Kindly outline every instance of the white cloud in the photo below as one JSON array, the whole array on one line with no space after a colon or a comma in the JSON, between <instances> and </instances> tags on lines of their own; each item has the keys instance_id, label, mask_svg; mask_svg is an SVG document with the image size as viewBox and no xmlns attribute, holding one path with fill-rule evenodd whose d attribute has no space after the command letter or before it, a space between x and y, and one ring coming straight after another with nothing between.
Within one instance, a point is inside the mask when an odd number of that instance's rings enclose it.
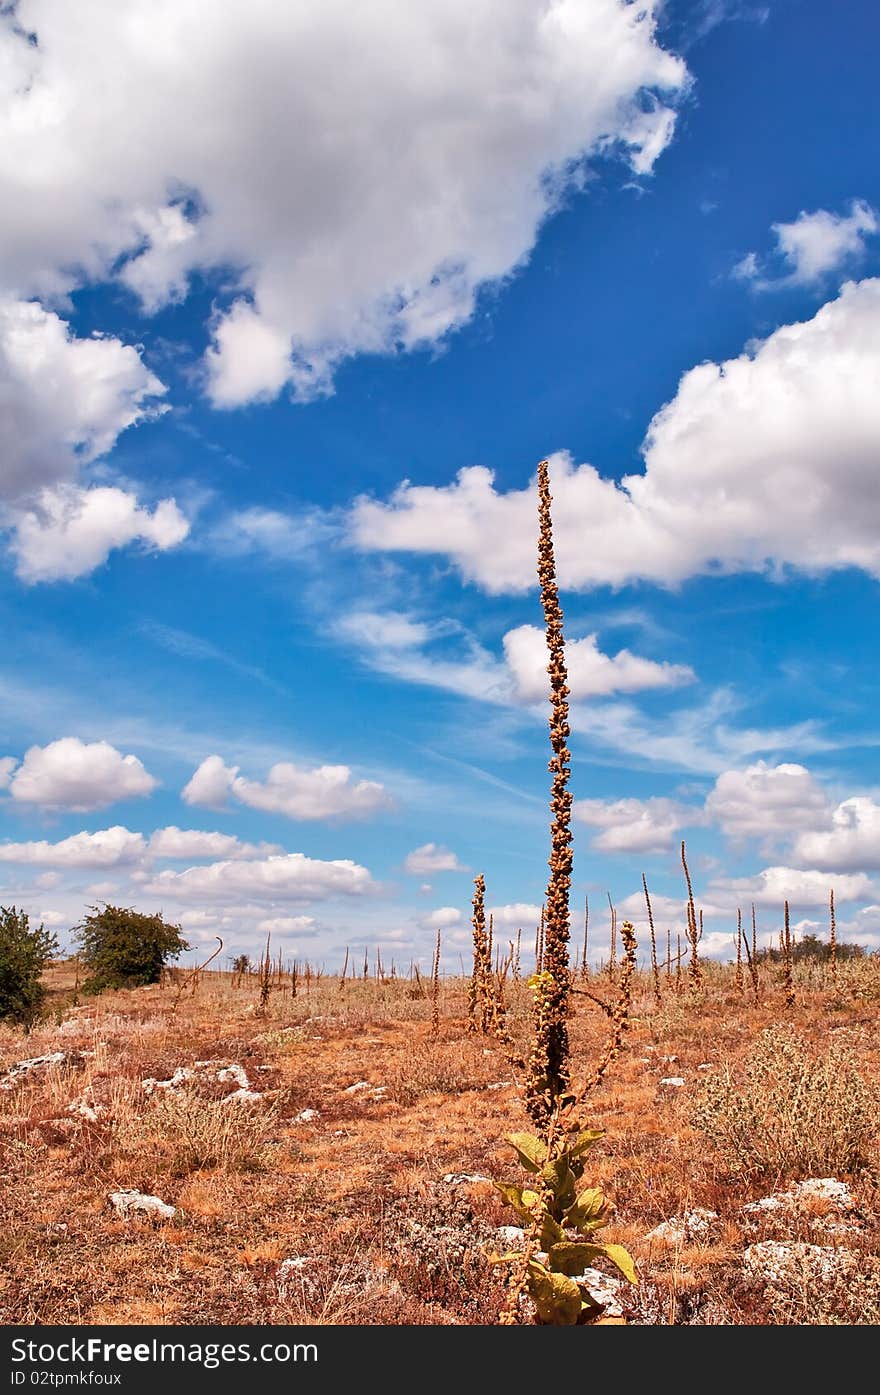
<instances>
[{"instance_id":1,"label":"white cloud","mask_svg":"<svg viewBox=\"0 0 880 1395\"><path fill-rule=\"evenodd\" d=\"M880 279L848 284L809 321L784 326L734 360L698 365L683 376L674 399L655 415L644 442L645 472L616 482L558 452L550 461L560 585L571 590L643 579L671 585L703 572L767 571L789 566L812 572L854 565L880 577L880 495L874 486L880 441ZM491 470L476 465L460 471L454 483L443 486L400 485L387 504L361 498L349 518L352 539L362 549L448 555L464 576L492 593L521 592L535 584L536 506L535 489L498 491Z\"/></svg>"},{"instance_id":2,"label":"white cloud","mask_svg":"<svg viewBox=\"0 0 880 1395\"><path fill-rule=\"evenodd\" d=\"M220 756L212 755L203 760L181 793L181 797L187 804L221 810L227 803L232 783L237 774L239 767L227 767Z\"/></svg>"},{"instance_id":3,"label":"white cloud","mask_svg":"<svg viewBox=\"0 0 880 1395\"><path fill-rule=\"evenodd\" d=\"M13 799L47 808L86 813L121 800L149 795L159 783L133 754L124 755L106 741L86 743L75 737L64 737L43 747L32 746L14 773L9 786Z\"/></svg>"},{"instance_id":4,"label":"white cloud","mask_svg":"<svg viewBox=\"0 0 880 1395\"><path fill-rule=\"evenodd\" d=\"M444 906L435 909L421 917L421 924L426 928L441 929L459 925L463 919L463 915L460 909L448 906Z\"/></svg>"},{"instance_id":5,"label":"white cloud","mask_svg":"<svg viewBox=\"0 0 880 1395\"><path fill-rule=\"evenodd\" d=\"M852 200L848 217L821 209L811 213L802 210L791 223L778 222L771 225L777 244L777 251L789 268L787 275L774 278L765 277L761 271L757 255L751 251L733 270L737 278L752 281L758 289L766 290L789 285L810 285L839 270L864 252L865 239L879 230L876 211L863 200Z\"/></svg>"},{"instance_id":6,"label":"white cloud","mask_svg":"<svg viewBox=\"0 0 880 1395\"><path fill-rule=\"evenodd\" d=\"M257 844L242 842L235 836L212 831L183 830L173 825L157 830L150 837L148 848L151 857L162 859L201 859L208 858L245 859L272 855L283 851L279 846L267 843Z\"/></svg>"},{"instance_id":7,"label":"white cloud","mask_svg":"<svg viewBox=\"0 0 880 1395\"><path fill-rule=\"evenodd\" d=\"M55 843L44 841L0 844L0 861L15 863L72 868L109 867L140 862L146 851L146 841L140 833L133 833L123 826L114 826L94 833L81 832Z\"/></svg>"},{"instance_id":8,"label":"white cloud","mask_svg":"<svg viewBox=\"0 0 880 1395\"><path fill-rule=\"evenodd\" d=\"M20 301L3 295L0 291L0 500L12 501L31 496L36 490L75 480L80 465L107 453L124 430L158 411L156 399L166 392L162 383L147 369L136 349L110 337L75 338L65 320L32 301Z\"/></svg>"},{"instance_id":9,"label":"white cloud","mask_svg":"<svg viewBox=\"0 0 880 1395\"><path fill-rule=\"evenodd\" d=\"M490 907L486 914L492 916L496 927L521 928L525 931L533 929L540 920L541 906L528 903L510 903L505 905Z\"/></svg>"},{"instance_id":10,"label":"white cloud","mask_svg":"<svg viewBox=\"0 0 880 1395\"><path fill-rule=\"evenodd\" d=\"M18 763L17 759L13 757L5 757L0 760L0 790L8 789L11 782L13 773Z\"/></svg>"},{"instance_id":11,"label":"white cloud","mask_svg":"<svg viewBox=\"0 0 880 1395\"><path fill-rule=\"evenodd\" d=\"M309 902L335 896L359 896L374 890L375 884L366 868L349 860L320 861L298 853L291 853L257 860L223 861L178 872L165 870L145 884L145 890L156 895L165 895L181 900L228 901L232 896L244 895L258 902L275 901Z\"/></svg>"},{"instance_id":12,"label":"white cloud","mask_svg":"<svg viewBox=\"0 0 880 1395\"><path fill-rule=\"evenodd\" d=\"M430 841L408 853L404 863L405 870L412 875L422 876L440 872L459 872L468 870L459 861L455 853Z\"/></svg>"},{"instance_id":13,"label":"white cloud","mask_svg":"<svg viewBox=\"0 0 880 1395\"><path fill-rule=\"evenodd\" d=\"M784 900L788 900L793 908L809 908L828 905L831 887L835 890L836 901L843 902L862 899L875 893L870 878L863 873L840 875L814 869L803 870L784 866L772 866L764 869L754 877L737 879L714 879L709 891L715 900L725 899L731 904L753 902L757 905L774 907L781 912Z\"/></svg>"},{"instance_id":14,"label":"white cloud","mask_svg":"<svg viewBox=\"0 0 880 1395\"><path fill-rule=\"evenodd\" d=\"M190 525L172 498L161 500L152 512L139 504L136 496L117 487L80 488L65 486L41 491L33 506L15 511L10 515L15 527L11 550L16 559L16 574L27 583L74 579L92 572L106 561L111 551L137 541L148 548L163 551L177 545L187 537Z\"/></svg>"},{"instance_id":15,"label":"white cloud","mask_svg":"<svg viewBox=\"0 0 880 1395\"><path fill-rule=\"evenodd\" d=\"M590 844L597 850L614 853L661 852L671 848L678 832L682 827L701 822L701 810L690 809L667 798L654 797L645 800L627 798L611 801L592 799L575 801L572 810L573 818L577 821L603 830Z\"/></svg>"},{"instance_id":16,"label":"white cloud","mask_svg":"<svg viewBox=\"0 0 880 1395\"><path fill-rule=\"evenodd\" d=\"M706 799L705 808L707 819L716 824L732 839L759 837L772 842L800 829L813 829L828 811L828 799L807 768L794 762L770 765L760 760L743 770L729 770L722 773Z\"/></svg>"},{"instance_id":17,"label":"white cloud","mask_svg":"<svg viewBox=\"0 0 880 1395\"><path fill-rule=\"evenodd\" d=\"M310 770L287 762L280 762L272 766L264 783L238 775L238 767L227 767L219 756L213 755L204 760L181 793L187 803L222 808L230 794L245 805L299 820L363 817L390 805L389 795L380 783L364 780L353 783L350 767L324 765Z\"/></svg>"},{"instance_id":18,"label":"white cloud","mask_svg":"<svg viewBox=\"0 0 880 1395\"><path fill-rule=\"evenodd\" d=\"M652 0L638 7L615 0L389 0L356 7L344 0L253 0L246 6L186 0L158 7L149 0L65 6L50 0L24 0L0 19L0 65L7 93L0 122L0 262L10 283L26 294L59 294L78 282L117 276L141 298L148 313L184 295L191 272L219 267L240 295L216 323L208 367L214 401L229 406L277 392L286 379L303 398L329 387L336 362L346 355L431 343L471 317L479 287L507 276L527 258L543 219L584 182L584 158L617 149L639 175L647 173L673 133L672 100L688 80L684 64L657 46Z\"/></svg>"},{"instance_id":19,"label":"white cloud","mask_svg":"<svg viewBox=\"0 0 880 1395\"><path fill-rule=\"evenodd\" d=\"M335 633L358 644L367 662L379 671L407 681L429 685L464 696L503 705L532 704L544 701L548 693L546 637L543 630L527 623L505 633L502 640L503 662L453 622L443 620L429 624L400 612L357 611L334 622ZM611 658L599 649L596 634L566 642L569 683L573 701L615 693L677 686L694 680L693 670L685 666L652 661L623 650ZM456 636L459 644L451 652L448 643L450 636ZM430 648L439 641L443 649Z\"/></svg>"},{"instance_id":20,"label":"white cloud","mask_svg":"<svg viewBox=\"0 0 880 1395\"><path fill-rule=\"evenodd\" d=\"M832 810L828 829L804 831L797 837L792 850L792 859L812 867L847 872L861 869L880 870L880 806L869 797L857 796L844 801Z\"/></svg>"},{"instance_id":21,"label":"white cloud","mask_svg":"<svg viewBox=\"0 0 880 1395\"><path fill-rule=\"evenodd\" d=\"M255 928L258 933L268 935L285 935L290 934L302 936L310 936L316 933L316 922L314 917L304 916L280 916L265 918L259 921Z\"/></svg>"},{"instance_id":22,"label":"white cloud","mask_svg":"<svg viewBox=\"0 0 880 1395\"><path fill-rule=\"evenodd\" d=\"M621 692L631 692L677 686L694 681L693 671L687 666L649 660L633 654L625 648L611 658L599 650L596 634L580 639L567 639L566 644L566 661L570 691L574 701ZM548 696L548 654L545 632L527 623L507 632L503 640L506 661L513 678L517 695L523 702L540 702Z\"/></svg>"}]
</instances>

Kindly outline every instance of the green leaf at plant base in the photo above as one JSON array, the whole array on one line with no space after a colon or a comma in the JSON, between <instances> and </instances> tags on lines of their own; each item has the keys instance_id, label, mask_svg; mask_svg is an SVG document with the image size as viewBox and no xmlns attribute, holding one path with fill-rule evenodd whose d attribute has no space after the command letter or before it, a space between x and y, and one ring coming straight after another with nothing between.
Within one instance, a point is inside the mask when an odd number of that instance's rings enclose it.
<instances>
[{"instance_id":1,"label":"green leaf at plant base","mask_svg":"<svg viewBox=\"0 0 880 1395\"><path fill-rule=\"evenodd\" d=\"M521 1187L515 1184L495 1181L494 1186L513 1209L519 1218L527 1224L531 1224L533 1217L532 1208L540 1202L540 1197L536 1192Z\"/></svg>"},{"instance_id":2,"label":"green leaf at plant base","mask_svg":"<svg viewBox=\"0 0 880 1395\"><path fill-rule=\"evenodd\" d=\"M638 1282L632 1259L625 1249L618 1245L598 1245L587 1242L565 1242L552 1246L548 1253L549 1266L554 1271L569 1275L579 1275L600 1256L609 1259L628 1281L634 1284Z\"/></svg>"},{"instance_id":3,"label":"green leaf at plant base","mask_svg":"<svg viewBox=\"0 0 880 1395\"><path fill-rule=\"evenodd\" d=\"M576 1179L565 1157L562 1156L545 1164L541 1171L542 1180L553 1195L553 1209L556 1219L561 1219L563 1214L575 1200L575 1189Z\"/></svg>"},{"instance_id":4,"label":"green leaf at plant base","mask_svg":"<svg viewBox=\"0 0 880 1395\"><path fill-rule=\"evenodd\" d=\"M554 1325L576 1325L583 1306L580 1290L574 1280L558 1272L551 1272L533 1260L529 1265L527 1283L530 1295L535 1303L541 1322Z\"/></svg>"},{"instance_id":5,"label":"green leaf at plant base","mask_svg":"<svg viewBox=\"0 0 880 1395\"><path fill-rule=\"evenodd\" d=\"M581 1192L564 1217L566 1223L584 1232L596 1230L606 1224L611 1211L611 1207L600 1188L590 1188Z\"/></svg>"},{"instance_id":6,"label":"green leaf at plant base","mask_svg":"<svg viewBox=\"0 0 880 1395\"><path fill-rule=\"evenodd\" d=\"M547 1149L545 1144L535 1136L524 1132L519 1132L507 1136L507 1140L515 1150L523 1167L533 1173L539 1172L547 1157Z\"/></svg>"},{"instance_id":7,"label":"green leaf at plant base","mask_svg":"<svg viewBox=\"0 0 880 1395\"><path fill-rule=\"evenodd\" d=\"M570 1158L576 1158L589 1150L593 1145L606 1134L604 1129L581 1130L572 1146L565 1150Z\"/></svg>"},{"instance_id":8,"label":"green leaf at plant base","mask_svg":"<svg viewBox=\"0 0 880 1395\"><path fill-rule=\"evenodd\" d=\"M554 1219L549 1213L545 1213L542 1219L538 1238L540 1249L546 1252L554 1245L562 1242L566 1239L565 1232L561 1224Z\"/></svg>"}]
</instances>

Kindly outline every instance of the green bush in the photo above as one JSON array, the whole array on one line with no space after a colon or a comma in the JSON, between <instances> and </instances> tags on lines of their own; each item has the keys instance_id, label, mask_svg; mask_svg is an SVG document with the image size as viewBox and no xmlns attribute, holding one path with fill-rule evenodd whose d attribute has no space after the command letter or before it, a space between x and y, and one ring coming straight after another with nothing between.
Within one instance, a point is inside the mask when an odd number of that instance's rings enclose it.
<instances>
[{"instance_id":1,"label":"green bush","mask_svg":"<svg viewBox=\"0 0 880 1395\"><path fill-rule=\"evenodd\" d=\"M41 926L35 930L30 928L28 914L13 907L0 907L0 1017L22 1025L28 1030L39 1014L46 993L40 979L46 964L58 951L57 938Z\"/></svg>"},{"instance_id":2,"label":"green bush","mask_svg":"<svg viewBox=\"0 0 880 1395\"><path fill-rule=\"evenodd\" d=\"M106 988L135 987L158 982L164 965L170 959L175 959L190 946L182 937L180 926L166 922L160 914L149 915L130 908L105 905L100 909L93 907L75 931L82 948L82 960L89 974L82 988L87 992L99 992Z\"/></svg>"}]
</instances>

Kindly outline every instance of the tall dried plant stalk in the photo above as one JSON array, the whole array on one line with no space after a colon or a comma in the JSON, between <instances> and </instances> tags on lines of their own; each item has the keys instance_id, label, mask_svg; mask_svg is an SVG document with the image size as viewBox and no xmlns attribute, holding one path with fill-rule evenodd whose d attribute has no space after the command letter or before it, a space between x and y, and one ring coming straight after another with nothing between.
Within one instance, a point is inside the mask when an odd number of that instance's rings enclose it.
<instances>
[{"instance_id":1,"label":"tall dried plant stalk","mask_svg":"<svg viewBox=\"0 0 880 1395\"><path fill-rule=\"evenodd\" d=\"M735 979L735 984L736 992L741 996L744 990L744 983L742 949L743 938L741 909L737 908L736 962Z\"/></svg>"},{"instance_id":2,"label":"tall dried plant stalk","mask_svg":"<svg viewBox=\"0 0 880 1395\"><path fill-rule=\"evenodd\" d=\"M485 915L485 880L483 874L479 874L475 880L475 886L472 907L473 960L468 1002L468 1031L485 1034L489 1031L491 1011L491 989L489 981L491 970L491 953Z\"/></svg>"},{"instance_id":3,"label":"tall dried plant stalk","mask_svg":"<svg viewBox=\"0 0 880 1395\"><path fill-rule=\"evenodd\" d=\"M836 989L838 978L837 953L836 922L834 892L833 887L830 892L830 970L833 985Z\"/></svg>"},{"instance_id":4,"label":"tall dried plant stalk","mask_svg":"<svg viewBox=\"0 0 880 1395\"><path fill-rule=\"evenodd\" d=\"M578 1103L602 1080L620 1053L624 1035L629 1026L632 994L632 979L636 967L637 941L632 922L624 921L621 927L621 939L623 950L622 970L619 983L617 1001L610 1014L611 1031L599 1063L585 1085L578 1092L577 1099Z\"/></svg>"},{"instance_id":5,"label":"tall dried plant stalk","mask_svg":"<svg viewBox=\"0 0 880 1395\"><path fill-rule=\"evenodd\" d=\"M349 948L346 947L343 967L341 972L339 988L340 994L344 993L346 985L348 971L349 957Z\"/></svg>"},{"instance_id":6,"label":"tall dried plant stalk","mask_svg":"<svg viewBox=\"0 0 880 1395\"><path fill-rule=\"evenodd\" d=\"M544 906L542 905L540 912L539 922L536 928L535 957L535 973L541 973L543 965L544 941Z\"/></svg>"},{"instance_id":7,"label":"tall dried plant stalk","mask_svg":"<svg viewBox=\"0 0 880 1395\"><path fill-rule=\"evenodd\" d=\"M682 981L681 962L682 958L681 939L681 935L677 932L676 938L677 944L676 964L675 975L675 989L676 995L680 995L682 991Z\"/></svg>"},{"instance_id":8,"label":"tall dried plant stalk","mask_svg":"<svg viewBox=\"0 0 880 1395\"><path fill-rule=\"evenodd\" d=\"M432 966L431 996L432 1004L431 1033L436 1038L439 1034L440 1012L440 966L441 944L441 931L438 927Z\"/></svg>"},{"instance_id":9,"label":"tall dried plant stalk","mask_svg":"<svg viewBox=\"0 0 880 1395\"><path fill-rule=\"evenodd\" d=\"M686 881L688 895L687 910L687 929L691 952L691 957L689 965L689 976L691 988L695 991L701 987L703 976L699 958L698 946L700 935L695 908L691 879L686 858L685 843L682 839L681 848L681 859Z\"/></svg>"},{"instance_id":10,"label":"tall dried plant stalk","mask_svg":"<svg viewBox=\"0 0 880 1395\"><path fill-rule=\"evenodd\" d=\"M662 995L657 955L655 928L651 902L645 875L643 871L642 876L644 894L646 903L650 934L651 950L651 962L654 996L657 1007L662 1006Z\"/></svg>"},{"instance_id":11,"label":"tall dried plant stalk","mask_svg":"<svg viewBox=\"0 0 880 1395\"><path fill-rule=\"evenodd\" d=\"M789 904L787 899L784 903L784 918L782 951L783 963L783 978L785 990L785 1004L787 1008L792 1008L795 1003L795 997L793 981L793 964L792 939L790 925Z\"/></svg>"},{"instance_id":12,"label":"tall dried plant stalk","mask_svg":"<svg viewBox=\"0 0 880 1395\"><path fill-rule=\"evenodd\" d=\"M261 959L259 969L260 988L259 999L259 1009L261 1013L265 1012L268 1004L271 990L271 978L272 966L270 954L270 936L268 936L265 950Z\"/></svg>"},{"instance_id":13,"label":"tall dried plant stalk","mask_svg":"<svg viewBox=\"0 0 880 1395\"><path fill-rule=\"evenodd\" d=\"M617 957L617 914L610 893L607 893L610 913L610 949L608 969L609 978L613 980L615 976Z\"/></svg>"},{"instance_id":14,"label":"tall dried plant stalk","mask_svg":"<svg viewBox=\"0 0 880 1395\"><path fill-rule=\"evenodd\" d=\"M589 900L588 895L585 895L584 916L584 928L582 952L581 967L581 977L585 979L588 975L588 943L589 921Z\"/></svg>"},{"instance_id":15,"label":"tall dried plant stalk","mask_svg":"<svg viewBox=\"0 0 880 1395\"><path fill-rule=\"evenodd\" d=\"M569 937L569 902L572 866L572 837L570 827L572 796L568 786L570 771L567 671L565 657L562 609L559 602L553 542L548 460L538 464L538 508L539 516L538 571L549 659L550 699L549 732L552 755L548 767L552 776L550 850L540 991L536 992L534 1014L534 1047L527 1086L527 1107L536 1124L546 1124L569 1087L569 1039L567 1022L570 1002Z\"/></svg>"},{"instance_id":16,"label":"tall dried plant stalk","mask_svg":"<svg viewBox=\"0 0 880 1395\"><path fill-rule=\"evenodd\" d=\"M671 927L667 924L666 937L666 975L667 985L671 980Z\"/></svg>"},{"instance_id":17,"label":"tall dried plant stalk","mask_svg":"<svg viewBox=\"0 0 880 1395\"><path fill-rule=\"evenodd\" d=\"M517 931L517 935L512 968L512 976L515 983L519 983L521 976L521 951L522 929L520 926Z\"/></svg>"}]
</instances>

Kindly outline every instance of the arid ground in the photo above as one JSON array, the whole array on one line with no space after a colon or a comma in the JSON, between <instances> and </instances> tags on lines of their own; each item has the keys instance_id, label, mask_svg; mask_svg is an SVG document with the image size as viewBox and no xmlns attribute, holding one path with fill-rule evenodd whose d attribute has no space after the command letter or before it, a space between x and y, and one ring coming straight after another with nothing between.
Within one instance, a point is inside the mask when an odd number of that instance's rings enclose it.
<instances>
[{"instance_id":1,"label":"arid ground","mask_svg":"<svg viewBox=\"0 0 880 1395\"><path fill-rule=\"evenodd\" d=\"M82 998L68 963L50 970L50 1016L30 1034L0 1030L0 1128L2 1191L0 1314L4 1323L483 1324L496 1322L505 1302L505 1270L489 1258L516 1243L515 1218L490 1182L521 1178L504 1134L529 1127L518 1082L500 1042L467 1032L467 979L442 981L439 1034L432 1033L430 984L401 977L383 981L300 976L295 998L283 979L261 1009L258 979L208 971L199 980ZM879 962L841 963L836 986L823 967L796 966L796 1005L788 1011L775 968L764 966L757 1003L747 974L740 994L731 967L710 966L700 994L663 977L659 1006L646 974L639 974L624 1051L585 1106L588 1123L606 1129L584 1177L605 1187L617 1210L602 1238L624 1244L636 1260L639 1286L597 1283L609 1311L641 1324L872 1324L880 1321L877 1103ZM607 1037L607 1018L591 997L614 998L607 975L576 978L572 1060L586 1077ZM530 1018L526 983L505 985L512 1036L525 1043ZM141 1211L119 1192L134 1190L161 1200L174 1214ZM59 1054L56 1059L7 1076L16 1063Z\"/></svg>"}]
</instances>

